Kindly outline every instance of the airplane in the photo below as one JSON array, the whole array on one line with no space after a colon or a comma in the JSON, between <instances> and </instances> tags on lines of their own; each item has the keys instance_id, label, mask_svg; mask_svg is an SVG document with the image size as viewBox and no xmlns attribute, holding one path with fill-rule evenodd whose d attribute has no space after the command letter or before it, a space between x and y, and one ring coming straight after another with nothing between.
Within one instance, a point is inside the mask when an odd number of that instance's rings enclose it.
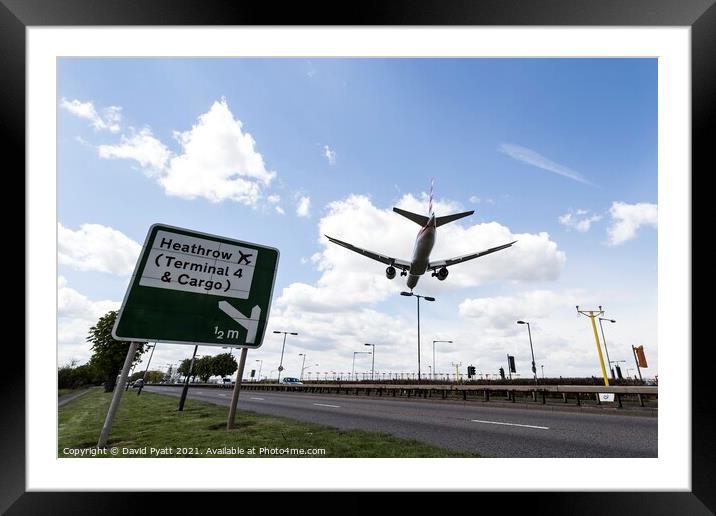
<instances>
[{"instance_id":1,"label":"airplane","mask_svg":"<svg viewBox=\"0 0 716 516\"><path fill-rule=\"evenodd\" d=\"M393 206L393 211L418 224L421 228L417 235L413 251L412 261L403 260L360 248L351 244L326 235L329 241L372 259L388 265L386 269L386 277L391 280L396 277L396 269L400 269L400 276L407 276L407 287L412 291L417 284L421 276L429 270L433 272L431 276L443 281L449 276L447 267L493 253L507 248L513 245L516 241L478 252L444 260L430 261L430 254L436 241L436 229L441 226L473 214L475 210L444 216L436 217L433 211L432 201L433 197L433 186L431 182L428 216L420 215Z\"/></svg>"}]
</instances>

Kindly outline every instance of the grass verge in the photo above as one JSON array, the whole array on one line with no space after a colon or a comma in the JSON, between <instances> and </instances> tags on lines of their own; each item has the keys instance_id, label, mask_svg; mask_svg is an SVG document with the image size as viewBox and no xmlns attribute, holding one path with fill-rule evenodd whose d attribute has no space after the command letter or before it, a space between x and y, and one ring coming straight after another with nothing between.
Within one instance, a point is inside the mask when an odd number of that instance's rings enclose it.
<instances>
[{"instance_id":1,"label":"grass verge","mask_svg":"<svg viewBox=\"0 0 716 516\"><path fill-rule=\"evenodd\" d=\"M96 390L71 401L59 409L59 432L58 457L96 456L105 457L297 457L367 458L422 457L478 457L478 454L450 451L414 440L398 438L389 434L354 430L346 431L320 425L240 410L237 415L237 428L229 432L225 430L228 408L196 400L187 400L183 413L177 411L178 398L143 392L141 396L131 391L125 393L115 418L108 444L108 454L92 455L113 394ZM311 450L325 450L322 454ZM290 450L285 453L275 450Z\"/></svg>"}]
</instances>

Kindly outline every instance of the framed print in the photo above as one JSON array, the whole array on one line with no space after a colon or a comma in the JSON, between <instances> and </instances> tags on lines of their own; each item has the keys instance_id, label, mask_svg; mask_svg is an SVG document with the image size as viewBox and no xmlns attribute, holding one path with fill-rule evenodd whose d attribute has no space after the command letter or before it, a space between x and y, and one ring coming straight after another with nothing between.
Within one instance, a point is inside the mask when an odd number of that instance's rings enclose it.
<instances>
[{"instance_id":1,"label":"framed print","mask_svg":"<svg viewBox=\"0 0 716 516\"><path fill-rule=\"evenodd\" d=\"M712 1L662 2L435 3L419 10L397 1L345 16L318 4L279 11L245 4L180 6L156 1L143 8L121 3L102 8L84 0L51 3L6 1L0 6L3 106L7 140L26 170L25 354L14 346L4 403L0 508L14 514L116 512L135 491L171 492L172 501L219 491L473 491L494 497L512 490L526 507L551 507L549 512L710 513L716 506L711 482L714 458L707 364L691 337L691 171L709 161L707 129L713 118L715 8Z\"/></svg>"}]
</instances>

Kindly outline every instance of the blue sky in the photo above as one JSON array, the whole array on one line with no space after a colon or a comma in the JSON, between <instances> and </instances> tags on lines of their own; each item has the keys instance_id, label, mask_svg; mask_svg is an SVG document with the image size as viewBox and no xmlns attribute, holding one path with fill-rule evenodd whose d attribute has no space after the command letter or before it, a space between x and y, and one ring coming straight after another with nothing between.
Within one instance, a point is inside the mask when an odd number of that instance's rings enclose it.
<instances>
[{"instance_id":1,"label":"blue sky","mask_svg":"<svg viewBox=\"0 0 716 516\"><path fill-rule=\"evenodd\" d=\"M58 85L58 211L60 259L59 363L90 356L83 337L96 314L122 299L128 280L127 268L152 223L159 222L278 247L282 252L269 328L299 331L284 362L288 374L299 375L298 353L307 353L320 371L345 371L362 342L382 341L376 352L376 368L382 371L415 371L415 303L397 295L403 283L385 279L383 266L325 242L320 232L378 251L409 260L417 227L388 211L397 204L422 213L428 209L424 197L434 177L438 214L475 208L475 215L439 230L433 260L505 243L499 238L517 236L520 248L453 267L445 283L425 276L415 291L439 298L422 313L424 372L431 363L431 339L453 339L440 360L477 364L478 370L495 374L505 353L516 354L520 372L529 375L523 328L505 321L532 318L537 362L545 364L546 374L600 374L588 320L577 320L573 305L602 304L618 324L605 328L611 359L630 359L630 345L644 344L656 374L657 61L648 59L60 59ZM264 373L277 367L281 341L270 338L248 360L265 359ZM178 345L159 346L154 358L163 367L184 357L188 350Z\"/></svg>"}]
</instances>

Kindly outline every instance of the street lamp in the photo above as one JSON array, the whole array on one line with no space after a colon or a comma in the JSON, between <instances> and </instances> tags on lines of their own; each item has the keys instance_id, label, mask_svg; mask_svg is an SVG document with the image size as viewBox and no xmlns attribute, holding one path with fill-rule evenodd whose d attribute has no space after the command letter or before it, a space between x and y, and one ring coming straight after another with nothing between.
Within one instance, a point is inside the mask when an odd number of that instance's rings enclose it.
<instances>
[{"instance_id":1,"label":"street lamp","mask_svg":"<svg viewBox=\"0 0 716 516\"><path fill-rule=\"evenodd\" d=\"M612 379L615 379L615 375L614 370L611 366L611 362L609 358L606 340L605 340L603 328L602 321L608 321L612 323L616 322L616 320L599 317L599 323L602 335L605 350L607 359L611 373Z\"/></svg>"},{"instance_id":2,"label":"street lamp","mask_svg":"<svg viewBox=\"0 0 716 516\"><path fill-rule=\"evenodd\" d=\"M532 342L531 335L530 324L529 322L521 321L517 321L517 324L526 324L528 328L528 332L530 344L532 360L532 370L534 377L535 383L538 383L537 375Z\"/></svg>"},{"instance_id":3,"label":"street lamp","mask_svg":"<svg viewBox=\"0 0 716 516\"><path fill-rule=\"evenodd\" d=\"M263 360L255 360L255 362L259 362L260 364L258 374L258 380L260 383L261 379L261 374L262 364Z\"/></svg>"},{"instance_id":4,"label":"street lamp","mask_svg":"<svg viewBox=\"0 0 716 516\"><path fill-rule=\"evenodd\" d=\"M370 352L365 352L355 351L357 352L353 352L353 361L351 377L352 381L355 381L355 356L358 354L373 354Z\"/></svg>"},{"instance_id":5,"label":"street lamp","mask_svg":"<svg viewBox=\"0 0 716 516\"><path fill-rule=\"evenodd\" d=\"M286 335L288 334L295 335L299 335L295 332L275 331L272 332L275 334L279 334L283 333L284 335L282 350L281 355L280 364L278 370L278 383L280 383L280 379L281 373L283 370L282 362L284 354L285 345L286 339Z\"/></svg>"},{"instance_id":6,"label":"street lamp","mask_svg":"<svg viewBox=\"0 0 716 516\"><path fill-rule=\"evenodd\" d=\"M435 297L423 296L417 295L412 292L402 291L400 295L409 297L413 296L417 298L417 316L418 336L417 340L418 344L418 382L419 384L421 379L420 364L420 311L419 307L421 298L431 302L435 301Z\"/></svg>"},{"instance_id":7,"label":"street lamp","mask_svg":"<svg viewBox=\"0 0 716 516\"><path fill-rule=\"evenodd\" d=\"M448 340L433 340L433 362L432 366L431 379L434 379L435 371L436 371L435 362L435 343L439 342L442 343L451 343L454 341Z\"/></svg>"},{"instance_id":8,"label":"street lamp","mask_svg":"<svg viewBox=\"0 0 716 516\"><path fill-rule=\"evenodd\" d=\"M306 366L304 367L306 368L302 368L302 377L303 375L305 370L309 369L310 367L319 366L319 364L315 364ZM313 373L309 371L307 374L309 375L309 379L310 379L310 375Z\"/></svg>"},{"instance_id":9,"label":"street lamp","mask_svg":"<svg viewBox=\"0 0 716 516\"><path fill-rule=\"evenodd\" d=\"M305 364L306 354L302 353L301 353L297 355L299 356L303 356L303 360L302 365L300 377L299 379L301 380L303 379L303 375L305 368Z\"/></svg>"},{"instance_id":10,"label":"street lamp","mask_svg":"<svg viewBox=\"0 0 716 516\"><path fill-rule=\"evenodd\" d=\"M544 365L541 365L542 373L542 377L544 380Z\"/></svg>"},{"instance_id":11,"label":"street lamp","mask_svg":"<svg viewBox=\"0 0 716 516\"><path fill-rule=\"evenodd\" d=\"M375 344L372 344L366 343L365 346L372 346L372 366L371 377L371 381L374 381L374 371L375 359L374 361L375 353Z\"/></svg>"}]
</instances>

